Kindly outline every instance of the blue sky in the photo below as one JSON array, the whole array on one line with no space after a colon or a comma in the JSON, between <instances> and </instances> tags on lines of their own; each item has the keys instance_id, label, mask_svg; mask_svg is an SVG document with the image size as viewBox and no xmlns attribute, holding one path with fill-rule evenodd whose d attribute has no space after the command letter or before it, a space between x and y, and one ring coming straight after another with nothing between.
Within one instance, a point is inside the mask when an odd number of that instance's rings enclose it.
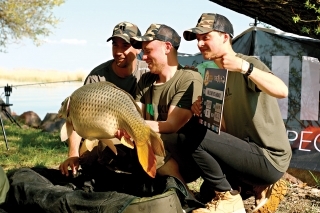
<instances>
[{"instance_id":1,"label":"blue sky","mask_svg":"<svg viewBox=\"0 0 320 213\"><path fill-rule=\"evenodd\" d=\"M27 39L23 40L18 44L9 44L7 47L7 53L0 53L0 68L9 70L20 69L56 70L69 72L82 70L89 73L90 70L101 63L112 58L111 51L111 43L105 41L111 36L113 28L116 24L122 21L128 21L137 24L143 34L151 23L159 23L168 25L173 28L182 36L183 31L196 25L197 21L202 13L209 12L222 14L229 18L234 28L235 36L239 34L251 26L248 25L254 22L254 19L235 12L211 2L208 0L140 0L136 1L128 0L120 0L116 1L104 0L67 0L64 4L59 7L54 9L54 15L62 20L53 31L51 35L45 38L46 42L40 46L36 46ZM183 39L182 40L179 51L185 53L193 54L198 52L195 41L187 42Z\"/></svg>"}]
</instances>

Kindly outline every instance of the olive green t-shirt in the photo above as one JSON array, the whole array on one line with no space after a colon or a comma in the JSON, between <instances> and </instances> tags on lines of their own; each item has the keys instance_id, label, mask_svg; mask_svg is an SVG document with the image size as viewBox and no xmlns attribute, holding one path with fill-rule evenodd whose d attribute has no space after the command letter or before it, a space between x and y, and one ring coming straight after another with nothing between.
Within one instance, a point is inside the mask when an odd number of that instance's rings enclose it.
<instances>
[{"instance_id":1,"label":"olive green t-shirt","mask_svg":"<svg viewBox=\"0 0 320 213\"><path fill-rule=\"evenodd\" d=\"M149 71L148 66L144 61L138 60L137 61L137 65L135 70L131 75L124 78L119 76L113 71L112 67L112 63L114 60L112 59L98 66L92 70L85 80L84 83L85 84L93 83L103 81L108 81L114 84L120 88L132 95L132 97L135 97L135 92L137 83L142 75L147 72Z\"/></svg>"},{"instance_id":2,"label":"olive green t-shirt","mask_svg":"<svg viewBox=\"0 0 320 213\"><path fill-rule=\"evenodd\" d=\"M279 107L276 98L269 95L259 90L255 84L247 76L237 72L228 71L228 75L223 113L226 125L226 132L241 139L255 143L262 148L264 154L274 167L281 172L285 172L289 166L292 154L290 144L286 132L285 126L281 116ZM237 56L253 64L257 68L263 71L271 72L267 66L255 57L237 54Z\"/></svg>"},{"instance_id":3,"label":"olive green t-shirt","mask_svg":"<svg viewBox=\"0 0 320 213\"><path fill-rule=\"evenodd\" d=\"M145 104L145 110L144 114L146 120L162 121L166 121L168 116L169 107L172 105L181 108L187 109L191 109L193 103L202 93L203 79L199 73L191 70L186 70L179 67L174 76L170 80L163 84L159 85L155 85L158 75L150 73L147 73L143 75L138 83L137 93L136 97L136 101ZM188 122L195 121L195 119L190 119L191 120Z\"/></svg>"}]
</instances>

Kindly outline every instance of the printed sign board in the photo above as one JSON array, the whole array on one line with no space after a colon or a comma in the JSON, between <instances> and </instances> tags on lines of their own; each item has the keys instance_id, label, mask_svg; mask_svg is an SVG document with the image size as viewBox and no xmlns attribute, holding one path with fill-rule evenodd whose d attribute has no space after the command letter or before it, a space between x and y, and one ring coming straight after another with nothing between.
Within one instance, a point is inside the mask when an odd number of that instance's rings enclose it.
<instances>
[{"instance_id":1,"label":"printed sign board","mask_svg":"<svg viewBox=\"0 0 320 213\"><path fill-rule=\"evenodd\" d=\"M221 125L224 101L225 91L228 71L224 69L210 68L206 68L204 72L204 79L202 97L202 113L200 116L199 122L205 126L210 130L218 134L220 134Z\"/></svg>"}]
</instances>

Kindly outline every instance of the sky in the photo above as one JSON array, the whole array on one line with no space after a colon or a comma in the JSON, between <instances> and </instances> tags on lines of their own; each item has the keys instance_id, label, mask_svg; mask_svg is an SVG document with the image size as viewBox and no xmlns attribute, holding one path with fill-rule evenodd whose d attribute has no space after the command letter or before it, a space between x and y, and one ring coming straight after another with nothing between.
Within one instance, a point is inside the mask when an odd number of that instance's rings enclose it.
<instances>
[{"instance_id":1,"label":"sky","mask_svg":"<svg viewBox=\"0 0 320 213\"><path fill-rule=\"evenodd\" d=\"M40 46L35 46L30 40L26 39L22 40L19 44L8 44L6 49L7 53L0 52L0 69L11 71L19 69L53 70L69 72L78 71L83 71L88 73L96 66L112 58L111 49L111 42L105 42L112 35L113 27L120 22L127 21L134 23L138 26L143 35L151 23L165 24L176 30L179 34L182 37L183 31L196 26L198 20L202 13L218 13L226 16L233 23L235 37L250 27L249 24L254 23L254 19L220 6L208 0L142 0L135 1L129 0L120 0L116 1L106 0L67 0L64 4L58 7L53 10L55 16L61 20L57 27L52 29L53 33L49 36L44 38L46 42ZM187 42L182 38L180 47L178 52L185 53L194 54L199 52L196 45L196 41Z\"/></svg>"}]
</instances>

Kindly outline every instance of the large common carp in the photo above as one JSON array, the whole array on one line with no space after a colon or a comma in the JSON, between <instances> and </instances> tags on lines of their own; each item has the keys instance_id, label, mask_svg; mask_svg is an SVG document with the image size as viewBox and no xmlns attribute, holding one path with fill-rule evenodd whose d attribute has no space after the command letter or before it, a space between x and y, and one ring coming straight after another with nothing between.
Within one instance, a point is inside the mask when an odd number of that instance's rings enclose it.
<instances>
[{"instance_id":1,"label":"large common carp","mask_svg":"<svg viewBox=\"0 0 320 213\"><path fill-rule=\"evenodd\" d=\"M116 130L125 130L133 141L122 138L120 142L131 148L136 147L139 161L146 173L151 177L155 177L156 173L156 159L155 154L163 157L165 153L163 142L157 133L154 132L146 123L142 116L141 110L130 95L113 84L109 82L98 82L96 83L88 84L81 87L76 90L68 97L63 101L58 113L60 117L65 118L67 122L63 126L61 130L61 140L64 141L68 139L73 129L82 137L89 140L98 139L107 145L117 155L116 149L111 139L115 137ZM68 121L69 125L66 125Z\"/></svg>"}]
</instances>

